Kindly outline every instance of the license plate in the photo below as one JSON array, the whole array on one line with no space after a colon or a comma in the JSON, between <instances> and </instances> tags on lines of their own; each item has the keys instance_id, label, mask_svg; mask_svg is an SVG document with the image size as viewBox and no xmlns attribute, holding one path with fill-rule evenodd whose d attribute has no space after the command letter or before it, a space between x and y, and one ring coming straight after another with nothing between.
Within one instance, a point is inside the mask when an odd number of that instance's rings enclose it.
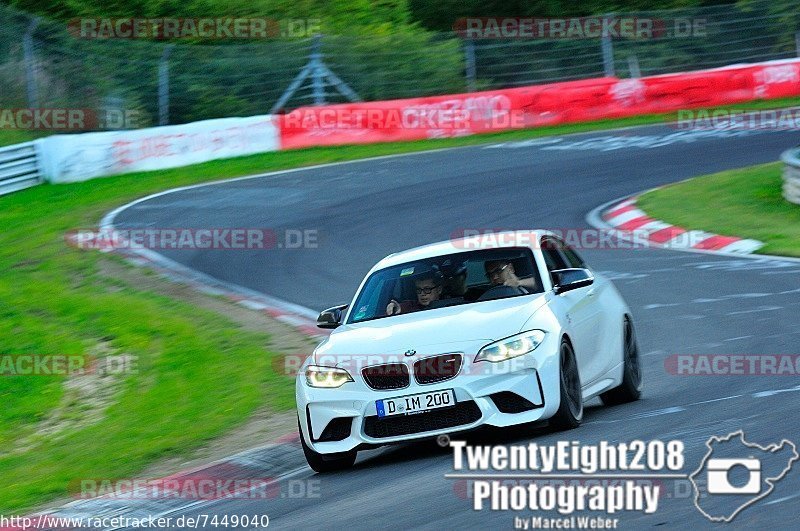
<instances>
[{"instance_id":1,"label":"license plate","mask_svg":"<svg viewBox=\"0 0 800 531\"><path fill-rule=\"evenodd\" d=\"M454 391L452 389L403 396L389 399L377 400L376 404L378 416L383 417L395 415L419 413L434 409L454 406L456 402Z\"/></svg>"}]
</instances>

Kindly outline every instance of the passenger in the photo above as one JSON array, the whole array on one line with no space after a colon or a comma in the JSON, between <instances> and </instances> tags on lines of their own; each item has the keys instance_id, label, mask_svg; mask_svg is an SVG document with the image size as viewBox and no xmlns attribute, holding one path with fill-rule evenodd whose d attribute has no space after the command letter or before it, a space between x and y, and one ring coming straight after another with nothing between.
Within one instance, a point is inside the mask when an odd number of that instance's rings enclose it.
<instances>
[{"instance_id":1,"label":"passenger","mask_svg":"<svg viewBox=\"0 0 800 531\"><path fill-rule=\"evenodd\" d=\"M537 290L536 284L534 278L526 278L520 279L515 272L513 263L509 260L492 260L484 263L487 278L493 287L503 285L513 287L521 287L532 293Z\"/></svg>"},{"instance_id":2,"label":"passenger","mask_svg":"<svg viewBox=\"0 0 800 531\"><path fill-rule=\"evenodd\" d=\"M413 312L430 308L431 303L440 299L442 292L442 279L440 274L432 272L421 275L414 281L417 298L417 300L412 300L399 302L393 299L388 304L386 310L386 315L396 315L396 314Z\"/></svg>"}]
</instances>

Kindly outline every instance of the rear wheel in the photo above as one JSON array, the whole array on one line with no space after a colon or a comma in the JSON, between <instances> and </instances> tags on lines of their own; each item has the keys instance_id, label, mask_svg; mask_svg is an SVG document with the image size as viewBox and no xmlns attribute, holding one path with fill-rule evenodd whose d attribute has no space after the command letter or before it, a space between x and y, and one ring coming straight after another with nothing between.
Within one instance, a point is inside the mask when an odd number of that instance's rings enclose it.
<instances>
[{"instance_id":1,"label":"rear wheel","mask_svg":"<svg viewBox=\"0 0 800 531\"><path fill-rule=\"evenodd\" d=\"M558 430L566 430L575 428L579 426L583 417L583 400L579 373L573 349L566 340L562 340L560 351L560 407L550 421L550 425Z\"/></svg>"},{"instance_id":2,"label":"rear wheel","mask_svg":"<svg viewBox=\"0 0 800 531\"><path fill-rule=\"evenodd\" d=\"M337 471L347 469L352 467L357 456L357 452L353 451L331 454L322 454L315 451L308 446L299 425L299 418L298 421L298 428L300 431L300 438L303 451L308 464L313 470L319 473L323 473Z\"/></svg>"},{"instance_id":3,"label":"rear wheel","mask_svg":"<svg viewBox=\"0 0 800 531\"><path fill-rule=\"evenodd\" d=\"M642 383L642 374L638 346L636 339L635 330L629 317L625 317L623 329L623 378L622 382L619 386L601 394L600 397L604 404L609 405L615 405L635 401L639 399L641 395Z\"/></svg>"}]
</instances>

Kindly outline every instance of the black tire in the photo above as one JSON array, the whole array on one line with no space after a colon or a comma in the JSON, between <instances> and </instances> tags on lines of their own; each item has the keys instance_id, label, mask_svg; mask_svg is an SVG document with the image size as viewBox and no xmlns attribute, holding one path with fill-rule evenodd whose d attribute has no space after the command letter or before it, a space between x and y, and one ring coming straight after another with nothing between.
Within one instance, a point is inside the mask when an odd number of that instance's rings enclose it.
<instances>
[{"instance_id":1,"label":"black tire","mask_svg":"<svg viewBox=\"0 0 800 531\"><path fill-rule=\"evenodd\" d=\"M616 405L636 401L641 397L642 383L642 373L638 346L634 327L630 318L626 316L623 325L623 378L622 382L619 386L601 394L600 398L605 405Z\"/></svg>"},{"instance_id":2,"label":"black tire","mask_svg":"<svg viewBox=\"0 0 800 531\"><path fill-rule=\"evenodd\" d=\"M560 351L560 365L559 369L560 381L560 403L559 408L549 422L550 426L559 431L577 428L581 423L584 411L581 386L579 373L573 349L568 341L562 340Z\"/></svg>"},{"instance_id":3,"label":"black tire","mask_svg":"<svg viewBox=\"0 0 800 531\"><path fill-rule=\"evenodd\" d=\"M315 472L324 473L338 471L348 469L352 467L357 457L357 451L352 451L333 454L321 454L308 447L301 430L300 432L300 438L303 451L308 464ZM300 428L298 419L298 430Z\"/></svg>"}]
</instances>

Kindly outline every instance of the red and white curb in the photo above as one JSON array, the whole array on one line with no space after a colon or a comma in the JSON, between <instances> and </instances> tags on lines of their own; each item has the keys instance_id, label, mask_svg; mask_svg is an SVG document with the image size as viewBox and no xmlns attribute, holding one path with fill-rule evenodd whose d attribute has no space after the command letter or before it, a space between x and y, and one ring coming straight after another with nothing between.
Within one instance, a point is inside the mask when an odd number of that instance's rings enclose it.
<instances>
[{"instance_id":1,"label":"red and white curb","mask_svg":"<svg viewBox=\"0 0 800 531\"><path fill-rule=\"evenodd\" d=\"M764 243L757 240L715 234L697 230L692 230L670 224L653 218L637 207L636 201L638 197L632 197L616 204L602 212L600 216L603 222L617 231L623 238L632 239L650 246L681 250L692 250L730 254L750 254L762 247Z\"/></svg>"}]
</instances>

